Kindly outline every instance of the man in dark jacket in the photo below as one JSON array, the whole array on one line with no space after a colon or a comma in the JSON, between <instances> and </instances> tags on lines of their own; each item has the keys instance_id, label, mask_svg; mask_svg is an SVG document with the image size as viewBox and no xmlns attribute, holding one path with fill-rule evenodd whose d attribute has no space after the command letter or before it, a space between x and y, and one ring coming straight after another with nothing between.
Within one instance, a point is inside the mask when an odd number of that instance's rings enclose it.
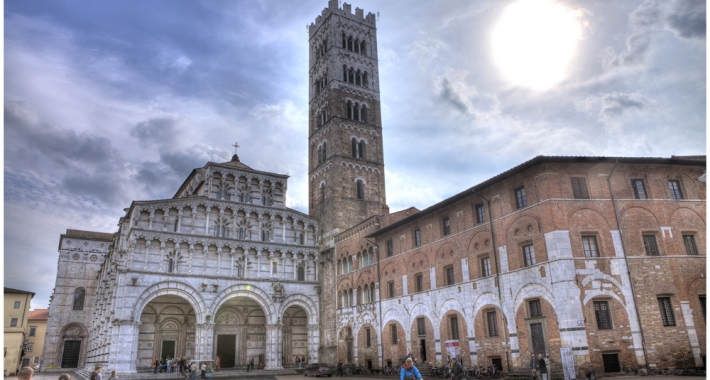
<instances>
[{"instance_id":1,"label":"man in dark jacket","mask_svg":"<svg viewBox=\"0 0 710 380\"><path fill-rule=\"evenodd\" d=\"M542 378L542 380L548 380L548 375L547 377L548 371L547 366L542 354L538 354L538 368L537 368Z\"/></svg>"},{"instance_id":2,"label":"man in dark jacket","mask_svg":"<svg viewBox=\"0 0 710 380\"><path fill-rule=\"evenodd\" d=\"M339 361L337 365L336 378L338 375L338 374L342 377L343 377L342 366L342 361Z\"/></svg>"},{"instance_id":3,"label":"man in dark jacket","mask_svg":"<svg viewBox=\"0 0 710 380\"><path fill-rule=\"evenodd\" d=\"M537 361L534 353L531 353L530 356L530 360L529 365L531 369L532 373L532 379L535 380L536 380L537 376L536 368L537 366Z\"/></svg>"},{"instance_id":4,"label":"man in dark jacket","mask_svg":"<svg viewBox=\"0 0 710 380\"><path fill-rule=\"evenodd\" d=\"M455 358L451 360L455 363L453 363L453 380L460 380L463 372L463 368L460 360L458 360Z\"/></svg>"}]
</instances>

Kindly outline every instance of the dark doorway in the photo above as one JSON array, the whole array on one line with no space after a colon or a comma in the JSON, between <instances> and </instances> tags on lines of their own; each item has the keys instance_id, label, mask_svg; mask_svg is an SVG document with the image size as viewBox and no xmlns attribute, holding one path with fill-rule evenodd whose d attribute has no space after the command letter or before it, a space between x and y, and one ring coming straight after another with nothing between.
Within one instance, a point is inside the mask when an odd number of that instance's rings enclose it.
<instances>
[{"instance_id":1,"label":"dark doorway","mask_svg":"<svg viewBox=\"0 0 710 380\"><path fill-rule=\"evenodd\" d=\"M352 339L347 339L346 342L346 362L348 363L352 363L352 350L353 346Z\"/></svg>"},{"instance_id":2,"label":"dark doorway","mask_svg":"<svg viewBox=\"0 0 710 380\"><path fill-rule=\"evenodd\" d=\"M164 358L167 359L168 357L173 358L174 358L175 354L175 341L163 341L162 344L161 354L160 358Z\"/></svg>"},{"instance_id":3,"label":"dark doorway","mask_svg":"<svg viewBox=\"0 0 710 380\"><path fill-rule=\"evenodd\" d=\"M25 358L23 359L22 360L22 367L25 367L30 365L30 360L29 358Z\"/></svg>"},{"instance_id":4,"label":"dark doorway","mask_svg":"<svg viewBox=\"0 0 710 380\"><path fill-rule=\"evenodd\" d=\"M78 368L79 362L80 353L81 341L73 340L69 340L64 342L64 348L62 357L62 361L61 368Z\"/></svg>"},{"instance_id":5,"label":"dark doorway","mask_svg":"<svg viewBox=\"0 0 710 380\"><path fill-rule=\"evenodd\" d=\"M503 371L502 360L500 357L494 357L492 358L491 359L492 365L495 366L497 371Z\"/></svg>"},{"instance_id":6,"label":"dark doorway","mask_svg":"<svg viewBox=\"0 0 710 380\"><path fill-rule=\"evenodd\" d=\"M617 353L612 353L610 354L602 354L604 367L605 372L610 373L617 372L621 372L620 362L619 361L619 357Z\"/></svg>"},{"instance_id":7,"label":"dark doorway","mask_svg":"<svg viewBox=\"0 0 710 380\"><path fill-rule=\"evenodd\" d=\"M220 366L223 368L235 368L236 346L236 335L218 335L217 342L217 355L220 359Z\"/></svg>"},{"instance_id":8,"label":"dark doorway","mask_svg":"<svg viewBox=\"0 0 710 380\"><path fill-rule=\"evenodd\" d=\"M426 340L424 339L420 339L420 353L421 363L423 363L427 361L426 344Z\"/></svg>"},{"instance_id":9,"label":"dark doorway","mask_svg":"<svg viewBox=\"0 0 710 380\"><path fill-rule=\"evenodd\" d=\"M543 329L542 323L531 323L530 326L533 351L536 357L539 354L546 355L546 350Z\"/></svg>"}]
</instances>

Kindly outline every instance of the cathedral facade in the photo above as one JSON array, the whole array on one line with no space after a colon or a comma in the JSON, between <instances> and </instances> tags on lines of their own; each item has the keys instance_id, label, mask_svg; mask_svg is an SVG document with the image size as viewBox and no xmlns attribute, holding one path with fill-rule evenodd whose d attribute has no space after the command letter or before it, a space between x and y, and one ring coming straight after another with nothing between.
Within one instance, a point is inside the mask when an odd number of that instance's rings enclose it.
<instances>
[{"instance_id":1,"label":"cathedral facade","mask_svg":"<svg viewBox=\"0 0 710 380\"><path fill-rule=\"evenodd\" d=\"M241 163L236 155L228 163L210 163L192 172L172 199L133 202L119 222L119 230L114 234L69 230L60 239L58 274L47 330L43 368L90 368L99 363L119 373L151 368L153 358L184 357L201 360L212 360L218 355L224 368L244 366L251 358L259 368L282 369L283 360L292 363L296 357L316 360L319 346L318 223L316 219L285 207L288 176L257 171Z\"/></svg>"},{"instance_id":2,"label":"cathedral facade","mask_svg":"<svg viewBox=\"0 0 710 380\"><path fill-rule=\"evenodd\" d=\"M331 0L309 28L309 216L285 207L287 176L253 170L234 156L230 162L208 164L192 172L171 199L132 202L114 234L69 230L60 239L57 282L50 310L43 368L89 368L98 363L124 374L150 368L153 358L171 356L210 360L219 355L224 368L241 367L251 359L270 370L304 357L310 362L365 364L373 369L400 362L410 352L421 362L439 363L452 355L461 357L466 365L495 365L507 370L523 365L531 353L550 354L553 363L582 372L585 367L611 373L632 369L701 366L705 361L705 157L640 158L538 157L425 209L411 208L391 213L386 203L376 26L376 15Z\"/></svg>"}]
</instances>

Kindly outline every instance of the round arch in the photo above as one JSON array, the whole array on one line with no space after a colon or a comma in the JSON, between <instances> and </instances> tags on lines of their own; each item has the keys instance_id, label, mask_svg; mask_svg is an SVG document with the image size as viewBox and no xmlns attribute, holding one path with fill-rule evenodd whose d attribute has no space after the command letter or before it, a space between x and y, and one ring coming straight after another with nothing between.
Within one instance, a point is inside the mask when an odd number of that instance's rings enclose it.
<instances>
[{"instance_id":1,"label":"round arch","mask_svg":"<svg viewBox=\"0 0 710 380\"><path fill-rule=\"evenodd\" d=\"M198 292L189 285L181 282L173 281L163 281L148 287L138 298L134 304L133 309L133 315L138 319L149 302L158 297L164 295L175 295L184 298L191 306L195 313L197 323L204 323L204 313L207 309L204 301Z\"/></svg>"},{"instance_id":2,"label":"round arch","mask_svg":"<svg viewBox=\"0 0 710 380\"><path fill-rule=\"evenodd\" d=\"M308 317L308 324L318 324L318 314L317 309L314 302L308 297L302 294L292 294L285 298L282 302L278 312L278 316L282 316L289 307L294 306L298 306L304 309Z\"/></svg>"},{"instance_id":3,"label":"round arch","mask_svg":"<svg viewBox=\"0 0 710 380\"><path fill-rule=\"evenodd\" d=\"M263 290L253 285L245 284L236 284L221 291L215 298L213 302L207 310L210 315L214 315L227 300L237 297L244 297L255 301L262 309L267 317L268 316L267 324L274 324L278 316L276 313L276 309L268 294Z\"/></svg>"}]
</instances>

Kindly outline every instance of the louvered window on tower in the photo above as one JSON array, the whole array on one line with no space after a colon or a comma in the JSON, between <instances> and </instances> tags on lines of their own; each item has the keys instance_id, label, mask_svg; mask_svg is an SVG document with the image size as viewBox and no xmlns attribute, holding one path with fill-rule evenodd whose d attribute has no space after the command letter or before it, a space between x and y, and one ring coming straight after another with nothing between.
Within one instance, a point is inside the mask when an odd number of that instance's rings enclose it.
<instances>
[{"instance_id":1,"label":"louvered window on tower","mask_svg":"<svg viewBox=\"0 0 710 380\"><path fill-rule=\"evenodd\" d=\"M580 178L571 178L571 182L573 191L574 199L590 199L586 181L586 178L578 177Z\"/></svg>"}]
</instances>

